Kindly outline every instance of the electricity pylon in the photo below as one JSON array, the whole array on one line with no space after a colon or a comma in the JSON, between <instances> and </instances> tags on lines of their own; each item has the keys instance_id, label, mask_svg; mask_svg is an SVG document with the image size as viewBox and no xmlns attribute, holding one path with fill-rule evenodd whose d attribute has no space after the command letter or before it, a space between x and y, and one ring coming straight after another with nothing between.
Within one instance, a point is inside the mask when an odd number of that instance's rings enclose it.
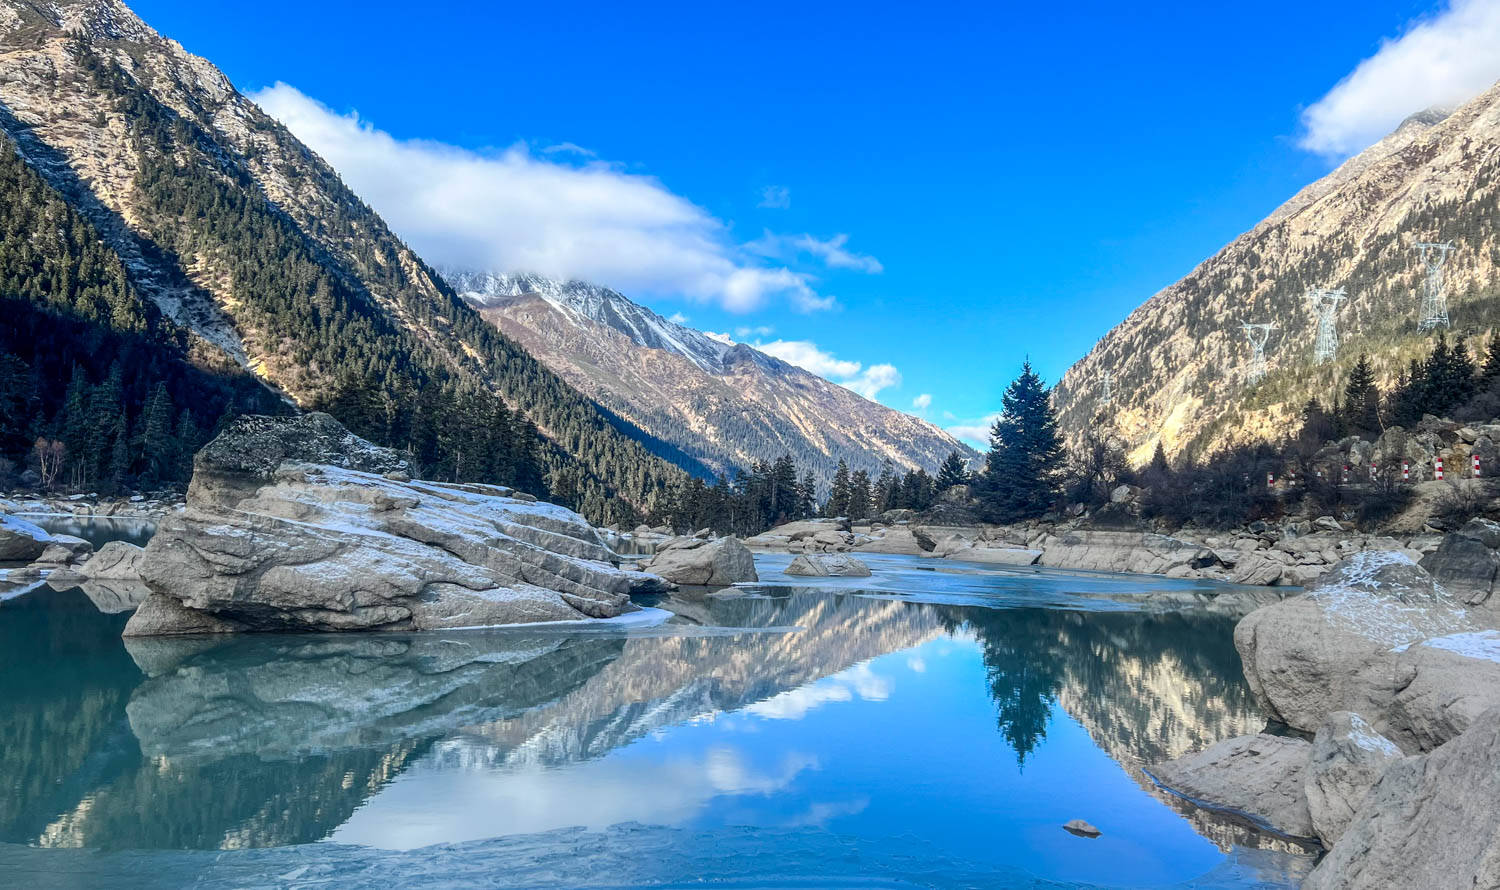
<instances>
[{"instance_id":1,"label":"electricity pylon","mask_svg":"<svg viewBox=\"0 0 1500 890\"><path fill-rule=\"evenodd\" d=\"M1113 402L1114 398L1113 376L1112 372L1106 371L1101 373L1099 403L1102 407L1109 405Z\"/></svg>"},{"instance_id":2,"label":"electricity pylon","mask_svg":"<svg viewBox=\"0 0 1500 890\"><path fill-rule=\"evenodd\" d=\"M1317 330L1315 342L1315 359L1317 363L1324 363L1334 358L1339 342L1336 327L1336 314L1339 304L1347 298L1344 289L1309 289L1306 296L1317 314Z\"/></svg>"},{"instance_id":3,"label":"electricity pylon","mask_svg":"<svg viewBox=\"0 0 1500 890\"><path fill-rule=\"evenodd\" d=\"M1446 327L1450 326L1443 269L1448 255L1456 247L1451 243L1418 242L1412 246L1418 251L1426 271L1423 287L1423 297L1419 322L1419 330L1427 331L1437 327Z\"/></svg>"},{"instance_id":4,"label":"electricity pylon","mask_svg":"<svg viewBox=\"0 0 1500 890\"><path fill-rule=\"evenodd\" d=\"M1242 325L1251 348L1251 356L1246 373L1246 379L1248 383L1253 384L1259 382L1264 376L1266 372L1265 350L1270 334L1275 328L1275 323L1246 323Z\"/></svg>"}]
</instances>

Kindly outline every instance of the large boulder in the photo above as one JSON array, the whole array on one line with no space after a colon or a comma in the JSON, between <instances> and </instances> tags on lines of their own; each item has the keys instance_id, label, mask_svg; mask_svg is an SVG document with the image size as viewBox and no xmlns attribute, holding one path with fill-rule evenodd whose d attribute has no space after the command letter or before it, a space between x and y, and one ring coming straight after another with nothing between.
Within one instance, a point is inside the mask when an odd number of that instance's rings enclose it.
<instances>
[{"instance_id":1,"label":"large boulder","mask_svg":"<svg viewBox=\"0 0 1500 890\"><path fill-rule=\"evenodd\" d=\"M12 516L0 514L0 562L29 562L38 558L52 541L54 537L35 524Z\"/></svg>"},{"instance_id":2,"label":"large boulder","mask_svg":"<svg viewBox=\"0 0 1500 890\"><path fill-rule=\"evenodd\" d=\"M911 526L901 525L884 529L872 530L870 539L859 544L854 550L888 554L909 555L925 555L932 552L937 546L937 542L921 529Z\"/></svg>"},{"instance_id":3,"label":"large boulder","mask_svg":"<svg viewBox=\"0 0 1500 890\"><path fill-rule=\"evenodd\" d=\"M658 550L641 568L645 571L677 584L695 586L725 586L758 580L752 553L741 541L733 537L723 537L718 539L680 538L669 542Z\"/></svg>"},{"instance_id":4,"label":"large boulder","mask_svg":"<svg viewBox=\"0 0 1500 890\"><path fill-rule=\"evenodd\" d=\"M563 508L535 501L498 486L409 481L400 456L330 427L331 419L314 415L305 425L281 418L241 418L198 454L186 509L164 518L138 562L141 577L153 593L126 625L125 635L292 630L406 630L613 617L635 609L628 597L634 589L664 586L662 580L623 570L583 517ZM289 431L286 446L278 449L273 440L275 429ZM333 463L312 464L296 460L310 455ZM270 460L291 454L272 470ZM341 458L333 443L347 448Z\"/></svg>"},{"instance_id":5,"label":"large boulder","mask_svg":"<svg viewBox=\"0 0 1500 890\"><path fill-rule=\"evenodd\" d=\"M848 554L828 553L798 555L784 571L786 575L820 577L870 577L872 573L867 565L861 560Z\"/></svg>"},{"instance_id":6,"label":"large boulder","mask_svg":"<svg viewBox=\"0 0 1500 890\"><path fill-rule=\"evenodd\" d=\"M63 534L54 534L40 555L34 561L42 566L71 566L87 558L94 551L91 542L76 536Z\"/></svg>"},{"instance_id":7,"label":"large boulder","mask_svg":"<svg viewBox=\"0 0 1500 890\"><path fill-rule=\"evenodd\" d=\"M1386 890L1392 888L1500 888L1500 763L1500 708L1481 715L1463 734L1428 754L1410 757L1391 764L1370 791L1342 836L1303 884L1304 890Z\"/></svg>"},{"instance_id":8,"label":"large boulder","mask_svg":"<svg viewBox=\"0 0 1500 890\"><path fill-rule=\"evenodd\" d=\"M123 541L110 541L105 544L85 562L75 570L85 578L92 580L140 581L140 562L145 552L142 547Z\"/></svg>"},{"instance_id":9,"label":"large boulder","mask_svg":"<svg viewBox=\"0 0 1500 890\"><path fill-rule=\"evenodd\" d=\"M1305 792L1305 777L1310 745L1306 740L1265 734L1228 739L1201 751L1149 768L1150 774L1163 788L1196 804L1246 818L1263 828L1294 838L1312 838L1314 829Z\"/></svg>"},{"instance_id":10,"label":"large boulder","mask_svg":"<svg viewBox=\"0 0 1500 890\"><path fill-rule=\"evenodd\" d=\"M1306 770L1305 790L1313 828L1326 847L1337 841L1360 808L1368 792L1389 765L1405 756L1396 744L1378 733L1360 715L1347 711L1336 711L1327 716L1315 735Z\"/></svg>"},{"instance_id":11,"label":"large boulder","mask_svg":"<svg viewBox=\"0 0 1500 890\"><path fill-rule=\"evenodd\" d=\"M312 464L375 474L390 474L398 481L410 480L413 467L399 452L372 444L348 431L337 420L324 413L312 412L287 416L245 415L238 417L195 455L193 475L188 492L188 502L201 507L222 499L227 505L251 495L264 483L270 481L284 463Z\"/></svg>"},{"instance_id":12,"label":"large boulder","mask_svg":"<svg viewBox=\"0 0 1500 890\"><path fill-rule=\"evenodd\" d=\"M1234 637L1251 690L1268 715L1298 729L1313 733L1331 711L1348 710L1367 715L1383 732L1383 716L1395 692L1394 649L1440 635L1481 629L1467 611L1434 583L1432 577L1402 552L1365 550L1344 560L1307 593L1255 610L1236 626Z\"/></svg>"},{"instance_id":13,"label":"large boulder","mask_svg":"<svg viewBox=\"0 0 1500 890\"><path fill-rule=\"evenodd\" d=\"M1220 564L1217 555L1210 549L1194 543L1165 535L1135 531L1089 530L1073 530L1043 539L1038 564L1049 567L1143 574L1163 574L1186 575Z\"/></svg>"},{"instance_id":14,"label":"large boulder","mask_svg":"<svg viewBox=\"0 0 1500 890\"><path fill-rule=\"evenodd\" d=\"M1500 632L1488 630L1459 633L1431 638L1407 647L1395 657L1393 675L1395 694L1385 719L1385 733L1409 750L1430 751L1465 731L1479 715L1500 705Z\"/></svg>"},{"instance_id":15,"label":"large boulder","mask_svg":"<svg viewBox=\"0 0 1500 890\"><path fill-rule=\"evenodd\" d=\"M1500 600L1490 603L1500 569L1500 524L1481 518L1474 518L1457 531L1445 535L1437 549L1423 557L1420 564L1447 590L1462 602L1472 605L1486 604L1493 608L1500 608Z\"/></svg>"}]
</instances>

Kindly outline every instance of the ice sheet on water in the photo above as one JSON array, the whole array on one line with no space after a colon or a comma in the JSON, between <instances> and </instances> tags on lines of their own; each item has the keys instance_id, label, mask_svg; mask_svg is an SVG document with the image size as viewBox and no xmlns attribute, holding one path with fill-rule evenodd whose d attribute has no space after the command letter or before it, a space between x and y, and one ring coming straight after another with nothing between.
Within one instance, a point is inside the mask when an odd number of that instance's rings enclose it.
<instances>
[{"instance_id":1,"label":"ice sheet on water","mask_svg":"<svg viewBox=\"0 0 1500 890\"><path fill-rule=\"evenodd\" d=\"M473 887L666 888L709 885L738 888L950 888L1001 887L1022 890L1085 890L1102 886L1044 880L1015 869L957 859L912 835L874 839L853 837L813 828L728 828L698 831L626 823L601 831L572 828L527 835L393 852L329 843L229 851L106 852L65 849L49 850L0 844L0 874L25 875L36 890L105 886L121 890L154 890L192 886L196 890L239 890L246 887L307 888L442 890ZM1214 870L1184 883L1160 885L1159 890L1242 890L1296 886L1312 865L1311 859L1237 848Z\"/></svg>"}]
</instances>

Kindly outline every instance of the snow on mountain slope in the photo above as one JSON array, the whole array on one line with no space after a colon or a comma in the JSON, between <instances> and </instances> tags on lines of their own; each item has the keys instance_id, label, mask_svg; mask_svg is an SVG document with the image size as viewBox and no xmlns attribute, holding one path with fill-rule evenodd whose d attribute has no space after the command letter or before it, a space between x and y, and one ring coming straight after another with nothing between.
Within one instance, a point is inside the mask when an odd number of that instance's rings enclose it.
<instances>
[{"instance_id":1,"label":"snow on mountain slope","mask_svg":"<svg viewBox=\"0 0 1500 890\"><path fill-rule=\"evenodd\" d=\"M668 320L612 290L583 282L560 282L536 276L448 270L441 273L487 319L592 398L651 433L722 471L790 454L826 484L841 457L853 468L878 473L887 462L904 471L920 467L932 473L949 452L956 450L971 458L973 451L925 421L876 403L807 371L742 344L728 343Z\"/></svg>"}]
</instances>

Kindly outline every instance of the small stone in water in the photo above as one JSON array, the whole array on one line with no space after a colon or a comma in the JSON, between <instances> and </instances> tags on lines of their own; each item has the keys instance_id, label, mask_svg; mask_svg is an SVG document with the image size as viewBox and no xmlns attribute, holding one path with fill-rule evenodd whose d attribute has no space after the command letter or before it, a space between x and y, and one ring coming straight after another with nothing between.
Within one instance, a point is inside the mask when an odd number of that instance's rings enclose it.
<instances>
[{"instance_id":1,"label":"small stone in water","mask_svg":"<svg viewBox=\"0 0 1500 890\"><path fill-rule=\"evenodd\" d=\"M1101 831L1089 822L1079 819L1073 819L1066 823L1063 827L1068 832L1077 836L1088 838L1096 838L1101 835Z\"/></svg>"}]
</instances>

